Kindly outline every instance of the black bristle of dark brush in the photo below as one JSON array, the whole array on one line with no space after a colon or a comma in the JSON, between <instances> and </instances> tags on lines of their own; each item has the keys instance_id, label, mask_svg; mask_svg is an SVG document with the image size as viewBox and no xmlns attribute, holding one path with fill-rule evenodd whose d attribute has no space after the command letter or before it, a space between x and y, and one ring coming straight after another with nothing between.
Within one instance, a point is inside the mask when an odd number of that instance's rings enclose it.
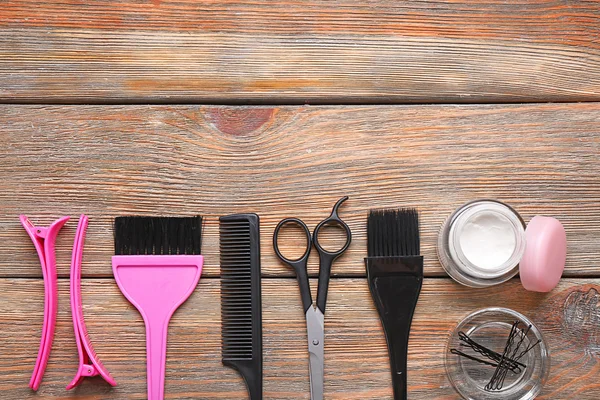
<instances>
[{"instance_id":1,"label":"black bristle of dark brush","mask_svg":"<svg viewBox=\"0 0 600 400\"><path fill-rule=\"evenodd\" d=\"M259 219L256 214L236 214L222 217L219 221L220 235L221 295L222 346L222 364L237 369L244 378L247 385L251 400L262 399L262 329Z\"/></svg>"},{"instance_id":2,"label":"black bristle of dark brush","mask_svg":"<svg viewBox=\"0 0 600 400\"><path fill-rule=\"evenodd\" d=\"M370 211L367 223L368 257L380 257L413 256L420 255L419 223L417 210L412 208L405 209L385 210L374 210Z\"/></svg>"},{"instance_id":3,"label":"black bristle of dark brush","mask_svg":"<svg viewBox=\"0 0 600 400\"><path fill-rule=\"evenodd\" d=\"M115 218L114 225L115 255L163 255L176 254L197 255L201 254L201 238L202 216L184 217L157 217L135 216L124 216Z\"/></svg>"}]
</instances>

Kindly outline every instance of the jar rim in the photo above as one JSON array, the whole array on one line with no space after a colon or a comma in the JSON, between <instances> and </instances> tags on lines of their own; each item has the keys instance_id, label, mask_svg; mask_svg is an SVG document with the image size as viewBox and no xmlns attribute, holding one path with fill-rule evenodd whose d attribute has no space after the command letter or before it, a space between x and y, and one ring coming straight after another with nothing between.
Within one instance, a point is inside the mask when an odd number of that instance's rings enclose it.
<instances>
[{"instance_id":1,"label":"jar rim","mask_svg":"<svg viewBox=\"0 0 600 400\"><path fill-rule=\"evenodd\" d=\"M473 287L487 287L502 283L514 277L519 272L519 263L524 253L526 245L525 227L526 226L524 221L517 211L508 205L500 201L492 199L478 199L466 203L455 209L448 217L441 227L438 237L437 253L441 265L448 275L456 281L466 286ZM516 227L515 230L516 239L519 243L510 259L510 267L503 268L502 273L490 274L479 274L472 271L478 269L463 254L459 259L455 248L451 249L450 245L452 241L451 233L452 229L456 222L464 212L478 206L490 206L496 209L502 209Z\"/></svg>"}]
</instances>

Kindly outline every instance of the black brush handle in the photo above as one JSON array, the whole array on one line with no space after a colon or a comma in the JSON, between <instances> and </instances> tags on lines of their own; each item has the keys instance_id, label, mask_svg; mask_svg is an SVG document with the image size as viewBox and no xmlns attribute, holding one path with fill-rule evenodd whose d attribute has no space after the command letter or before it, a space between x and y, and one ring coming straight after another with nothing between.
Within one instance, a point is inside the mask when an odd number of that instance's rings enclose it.
<instances>
[{"instance_id":1,"label":"black brush handle","mask_svg":"<svg viewBox=\"0 0 600 400\"><path fill-rule=\"evenodd\" d=\"M385 333L390 359L394 396L394 400L407 400L407 358L410 329L414 312L423 282L423 256L408 256L406 257L372 257L365 259L366 263L370 292L377 308Z\"/></svg>"}]
</instances>

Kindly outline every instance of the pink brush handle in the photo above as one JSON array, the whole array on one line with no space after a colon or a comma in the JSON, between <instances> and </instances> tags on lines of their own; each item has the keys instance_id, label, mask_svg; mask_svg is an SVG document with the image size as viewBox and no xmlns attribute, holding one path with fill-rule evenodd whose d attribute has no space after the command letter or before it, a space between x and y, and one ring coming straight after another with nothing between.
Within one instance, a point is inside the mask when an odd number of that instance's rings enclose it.
<instances>
[{"instance_id":1,"label":"pink brush handle","mask_svg":"<svg viewBox=\"0 0 600 400\"><path fill-rule=\"evenodd\" d=\"M163 400L168 329L169 320L178 307L191 295L198 283L202 271L203 259L202 255L118 255L112 257L113 271L117 283L121 291L130 302L135 306L142 316L146 329L147 365L148 400Z\"/></svg>"},{"instance_id":2,"label":"pink brush handle","mask_svg":"<svg viewBox=\"0 0 600 400\"><path fill-rule=\"evenodd\" d=\"M53 341L58 307L58 293L55 248L56 238L60 230L69 219L69 217L62 217L53 222L48 228L42 227L35 227L26 216L21 215L20 218L21 223L30 237L35 247L39 257L44 280L45 292L44 319L40 344L38 355L32 376L29 383L30 388L34 390L38 390L42 380L48 361Z\"/></svg>"},{"instance_id":3,"label":"pink brush handle","mask_svg":"<svg viewBox=\"0 0 600 400\"><path fill-rule=\"evenodd\" d=\"M148 320L144 317L146 329L147 365L148 400L164 400L164 387L166 364L166 351L169 321L172 315L165 315L162 320L155 315L152 319Z\"/></svg>"}]
</instances>

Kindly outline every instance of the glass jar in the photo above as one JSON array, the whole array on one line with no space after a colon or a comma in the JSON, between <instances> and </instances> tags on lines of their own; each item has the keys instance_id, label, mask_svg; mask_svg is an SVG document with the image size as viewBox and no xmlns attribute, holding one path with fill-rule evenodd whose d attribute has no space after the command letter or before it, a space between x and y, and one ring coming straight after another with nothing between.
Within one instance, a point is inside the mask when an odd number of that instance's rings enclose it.
<instances>
[{"instance_id":1,"label":"glass jar","mask_svg":"<svg viewBox=\"0 0 600 400\"><path fill-rule=\"evenodd\" d=\"M518 213L514 209L499 201L491 200L476 200L468 203L460 207L449 216L442 226L438 238L437 252L440 263L450 277L461 284L471 287L485 287L495 285L509 280L518 273L518 265L525 251L525 223Z\"/></svg>"},{"instance_id":2,"label":"glass jar","mask_svg":"<svg viewBox=\"0 0 600 400\"><path fill-rule=\"evenodd\" d=\"M530 400L539 395L548 377L550 369L550 355L547 345L541 332L530 320L518 312L504 308L487 308L472 313L460 322L449 337L446 350L445 365L448 378L455 389L465 400ZM520 329L515 336L515 343L519 343L519 351L511 354L517 354L524 349L532 348L520 357L512 355L521 365L516 371L507 370L500 389L493 390L485 389L496 372L496 367L478 362L473 359L451 352L452 349L459 350L469 356L490 361L479 353L464 345L464 340L460 340L460 335L467 335L469 339L484 347L501 355L504 353L513 325L518 321Z\"/></svg>"}]
</instances>

